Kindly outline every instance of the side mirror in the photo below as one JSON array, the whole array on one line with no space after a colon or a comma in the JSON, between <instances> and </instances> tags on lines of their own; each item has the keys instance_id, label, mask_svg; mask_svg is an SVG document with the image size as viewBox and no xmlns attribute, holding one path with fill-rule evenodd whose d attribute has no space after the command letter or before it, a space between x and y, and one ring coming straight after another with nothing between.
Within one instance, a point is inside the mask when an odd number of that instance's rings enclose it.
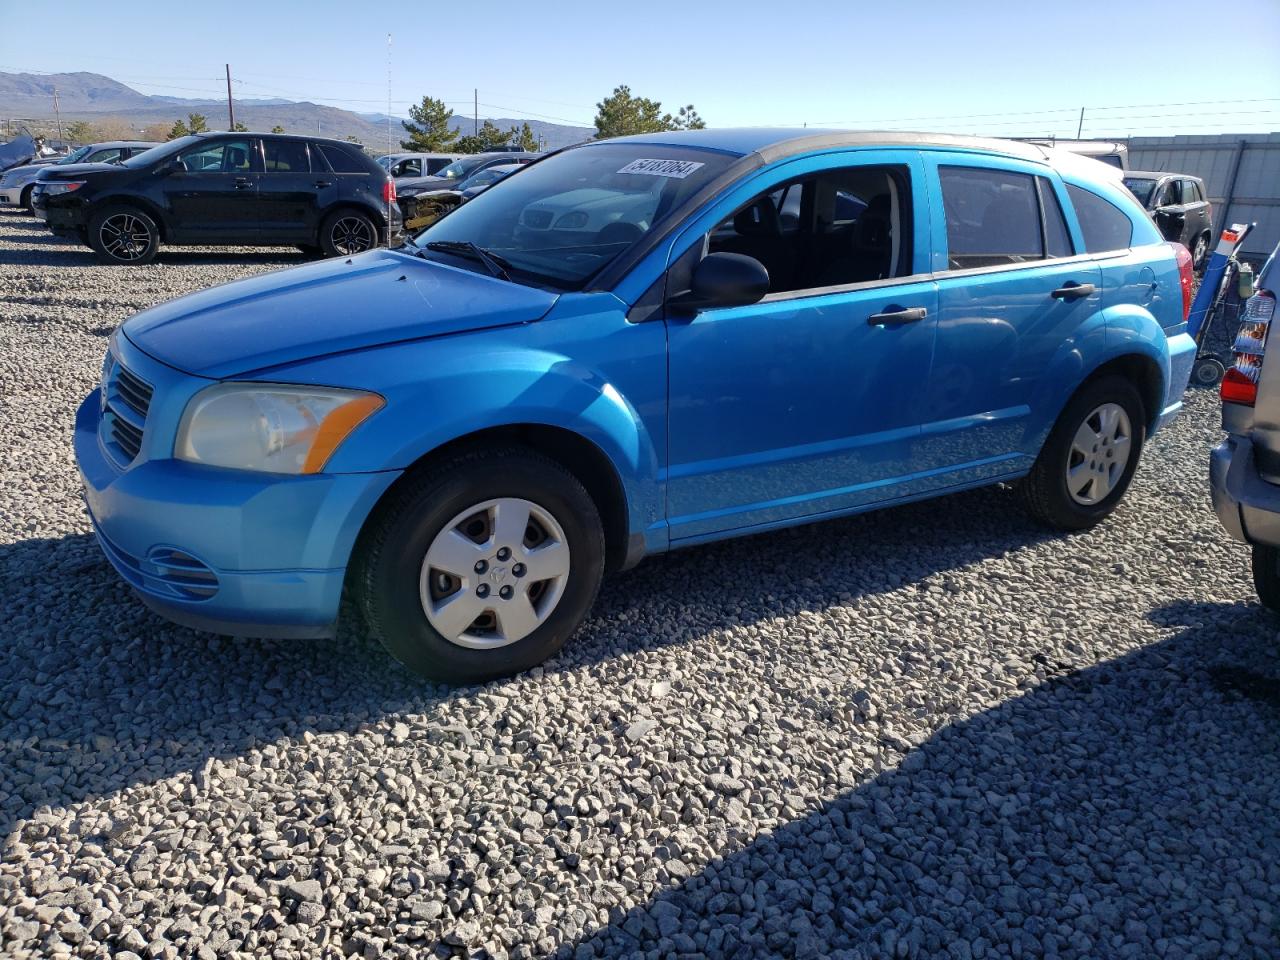
<instances>
[{"instance_id":1,"label":"side mirror","mask_svg":"<svg viewBox=\"0 0 1280 960\"><path fill-rule=\"evenodd\" d=\"M172 158L161 165L156 171L158 175L167 176L177 173L186 172L186 166L184 162L176 158Z\"/></svg>"},{"instance_id":2,"label":"side mirror","mask_svg":"<svg viewBox=\"0 0 1280 960\"><path fill-rule=\"evenodd\" d=\"M694 269L689 291L674 296L669 303L673 308L690 313L709 308L743 306L758 302L768 293L770 284L769 272L760 261L745 255L719 251L704 257Z\"/></svg>"}]
</instances>

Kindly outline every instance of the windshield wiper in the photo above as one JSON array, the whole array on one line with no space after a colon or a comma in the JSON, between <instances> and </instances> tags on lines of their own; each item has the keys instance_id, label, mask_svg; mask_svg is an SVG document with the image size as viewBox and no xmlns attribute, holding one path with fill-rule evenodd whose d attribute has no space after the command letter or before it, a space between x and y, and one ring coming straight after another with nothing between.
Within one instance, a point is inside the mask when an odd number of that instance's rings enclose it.
<instances>
[{"instance_id":1,"label":"windshield wiper","mask_svg":"<svg viewBox=\"0 0 1280 960\"><path fill-rule=\"evenodd\" d=\"M424 245L426 249L435 250L471 258L481 262L492 275L500 279L511 282L512 278L508 272L511 268L511 264L499 255L490 252L470 241L452 240L429 241Z\"/></svg>"}]
</instances>

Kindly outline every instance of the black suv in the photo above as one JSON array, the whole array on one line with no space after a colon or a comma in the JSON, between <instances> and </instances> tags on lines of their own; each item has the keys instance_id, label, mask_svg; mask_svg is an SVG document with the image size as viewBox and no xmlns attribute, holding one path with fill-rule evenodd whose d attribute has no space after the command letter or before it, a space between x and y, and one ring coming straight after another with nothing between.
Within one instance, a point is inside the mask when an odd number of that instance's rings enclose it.
<instances>
[{"instance_id":1,"label":"black suv","mask_svg":"<svg viewBox=\"0 0 1280 960\"><path fill-rule=\"evenodd\" d=\"M1184 243L1192 253L1195 270L1203 269L1210 250L1212 239L1212 208L1205 191L1204 183L1200 178L1184 174L1136 171L1131 170L1124 173L1124 184L1152 215L1166 240Z\"/></svg>"},{"instance_id":2,"label":"black suv","mask_svg":"<svg viewBox=\"0 0 1280 960\"><path fill-rule=\"evenodd\" d=\"M160 243L211 245L295 245L307 252L343 256L361 252L399 234L402 225L393 182L375 160L351 143L310 137L245 133L214 133L182 137L116 164L79 164L50 167L39 174L32 196L33 211L57 234L74 237L88 244L105 263L145 264L154 258Z\"/></svg>"}]
</instances>

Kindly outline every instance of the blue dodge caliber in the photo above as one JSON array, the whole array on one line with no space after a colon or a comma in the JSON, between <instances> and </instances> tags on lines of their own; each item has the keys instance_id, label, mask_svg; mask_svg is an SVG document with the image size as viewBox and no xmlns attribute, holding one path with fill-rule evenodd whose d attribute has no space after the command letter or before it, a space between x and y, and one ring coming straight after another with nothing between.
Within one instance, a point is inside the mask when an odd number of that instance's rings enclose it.
<instances>
[{"instance_id":1,"label":"blue dodge caliber","mask_svg":"<svg viewBox=\"0 0 1280 960\"><path fill-rule=\"evenodd\" d=\"M468 682L520 671L555 653L585 617L606 570L627 567L651 553L1016 479L1029 511L1057 529L1084 529L1111 513L1131 482L1145 439L1178 413L1195 346L1185 331L1192 269L1186 248L1169 244L1109 167L1026 144L945 136L766 130L662 133L586 144L532 163L434 224L405 245L238 281L145 310L113 335L100 386L79 409L74 440L94 525L108 558L148 604L175 622L248 637L332 635L344 588L389 652L423 675Z\"/></svg>"}]
</instances>

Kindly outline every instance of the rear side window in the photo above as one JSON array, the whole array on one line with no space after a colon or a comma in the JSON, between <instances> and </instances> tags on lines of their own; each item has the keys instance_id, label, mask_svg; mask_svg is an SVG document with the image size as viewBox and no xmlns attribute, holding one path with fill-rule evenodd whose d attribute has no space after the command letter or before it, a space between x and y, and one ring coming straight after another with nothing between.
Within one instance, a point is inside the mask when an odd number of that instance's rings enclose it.
<instances>
[{"instance_id":1,"label":"rear side window","mask_svg":"<svg viewBox=\"0 0 1280 960\"><path fill-rule=\"evenodd\" d=\"M275 141L267 140L263 143L266 172L310 172L310 166L307 145L304 141Z\"/></svg>"},{"instance_id":2,"label":"rear side window","mask_svg":"<svg viewBox=\"0 0 1280 960\"><path fill-rule=\"evenodd\" d=\"M1045 258L1045 249L1036 176L994 169L941 166L939 172L945 211L949 264L950 270L1015 264Z\"/></svg>"},{"instance_id":3,"label":"rear side window","mask_svg":"<svg viewBox=\"0 0 1280 960\"><path fill-rule=\"evenodd\" d=\"M1093 253L1127 249L1132 241L1132 224L1127 215L1107 200L1083 188L1068 184L1067 192L1079 220L1087 252Z\"/></svg>"},{"instance_id":4,"label":"rear side window","mask_svg":"<svg viewBox=\"0 0 1280 960\"><path fill-rule=\"evenodd\" d=\"M1182 203L1187 204L1200 202L1203 198L1196 182L1188 179L1181 181L1182 187Z\"/></svg>"},{"instance_id":5,"label":"rear side window","mask_svg":"<svg viewBox=\"0 0 1280 960\"><path fill-rule=\"evenodd\" d=\"M346 149L335 144L317 144L317 149L328 163L334 173L367 173L368 169L365 163Z\"/></svg>"}]
</instances>

